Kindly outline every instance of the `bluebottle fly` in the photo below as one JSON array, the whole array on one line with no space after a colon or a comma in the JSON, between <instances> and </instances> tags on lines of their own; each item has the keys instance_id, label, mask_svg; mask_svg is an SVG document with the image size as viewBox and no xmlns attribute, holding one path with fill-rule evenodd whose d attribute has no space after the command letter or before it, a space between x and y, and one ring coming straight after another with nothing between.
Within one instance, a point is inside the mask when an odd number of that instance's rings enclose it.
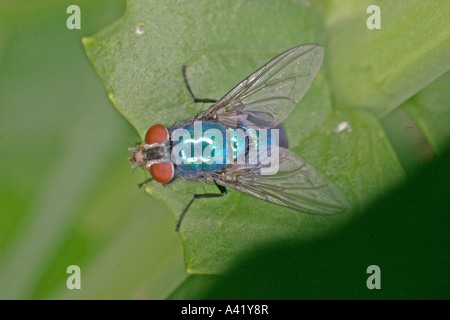
<instances>
[{"instance_id":1,"label":"bluebottle fly","mask_svg":"<svg viewBox=\"0 0 450 320\"><path fill-rule=\"evenodd\" d=\"M179 178L215 184L220 193L195 194L179 217L175 231L178 231L185 214L196 199L221 197L227 194L228 187L259 199L305 213L324 215L340 213L347 208L348 202L343 192L322 173L295 153L288 150L284 132L281 122L286 119L307 91L321 66L324 54L323 48L313 43L294 47L282 53L268 62L238 84L219 100L195 98L187 80L185 66L183 66L183 75L187 89L195 102L212 103L210 107L189 120L169 128L159 124L151 126L146 133L145 139L138 147L127 149L134 153L130 159L133 164L131 168L141 167L150 172L152 178L146 181L142 185L152 180L167 185ZM264 133L266 155L277 153L275 171L269 174L262 174L262 170L268 169L269 161L263 161L259 153L256 161L250 162L251 146L256 146L255 150L261 150L263 141L256 130L268 130L277 131L282 138L277 145L272 145L269 139L275 140L275 135ZM246 135L238 148L237 141L217 142L212 149L213 139L202 136L209 130L214 130L230 140L227 130L242 130ZM195 137L175 137L175 133L181 130ZM205 158L201 156L208 148L214 151ZM215 160L228 157L227 162ZM200 135L194 131L199 127ZM189 153L194 149L194 157Z\"/></svg>"}]
</instances>

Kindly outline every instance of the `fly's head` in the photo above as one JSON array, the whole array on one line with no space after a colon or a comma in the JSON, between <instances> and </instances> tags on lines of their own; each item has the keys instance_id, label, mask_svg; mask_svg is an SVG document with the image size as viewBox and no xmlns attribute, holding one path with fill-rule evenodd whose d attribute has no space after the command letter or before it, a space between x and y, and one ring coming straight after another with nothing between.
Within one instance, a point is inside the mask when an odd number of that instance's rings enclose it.
<instances>
[{"instance_id":1,"label":"fly's head","mask_svg":"<svg viewBox=\"0 0 450 320\"><path fill-rule=\"evenodd\" d=\"M169 131L163 126L158 124L149 128L146 134L144 142L137 148L128 148L129 151L133 152L133 155L128 159L132 164L132 168L142 167L146 170L149 171L153 178L157 181L164 184L168 183L173 179L175 171L173 163L171 162L170 151Z\"/></svg>"},{"instance_id":2,"label":"fly's head","mask_svg":"<svg viewBox=\"0 0 450 320\"><path fill-rule=\"evenodd\" d=\"M154 164L170 161L170 155L168 156L168 150L167 146L163 143L156 143L150 144L142 143L139 147L135 148L128 148L128 150L134 153L129 159L132 164L132 168L136 168L141 166L148 170Z\"/></svg>"}]
</instances>

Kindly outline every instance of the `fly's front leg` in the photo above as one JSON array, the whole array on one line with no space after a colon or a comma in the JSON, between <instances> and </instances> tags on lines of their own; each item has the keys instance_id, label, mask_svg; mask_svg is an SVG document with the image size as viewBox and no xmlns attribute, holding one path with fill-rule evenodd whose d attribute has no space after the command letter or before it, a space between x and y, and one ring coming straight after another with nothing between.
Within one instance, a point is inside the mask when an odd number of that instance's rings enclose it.
<instances>
[{"instance_id":1,"label":"fly's front leg","mask_svg":"<svg viewBox=\"0 0 450 320\"><path fill-rule=\"evenodd\" d=\"M139 189L140 188L144 187L147 183L152 181L153 179L154 178L150 178L148 179L143 182L139 184L138 185Z\"/></svg>"},{"instance_id":2,"label":"fly's front leg","mask_svg":"<svg viewBox=\"0 0 450 320\"><path fill-rule=\"evenodd\" d=\"M189 84L186 73L186 65L183 65L182 68L183 76L185 84L189 92L195 103L214 103L218 101L214 99L209 99L197 98L193 93Z\"/></svg>"},{"instance_id":3,"label":"fly's front leg","mask_svg":"<svg viewBox=\"0 0 450 320\"><path fill-rule=\"evenodd\" d=\"M178 232L182 221L185 215L192 204L196 199L207 198L213 198L225 196L227 193L227 191L225 187L217 184L216 182L215 184L220 192L219 194L211 193L199 194L195 194L187 206L182 213L177 223L176 227L175 232Z\"/></svg>"}]
</instances>

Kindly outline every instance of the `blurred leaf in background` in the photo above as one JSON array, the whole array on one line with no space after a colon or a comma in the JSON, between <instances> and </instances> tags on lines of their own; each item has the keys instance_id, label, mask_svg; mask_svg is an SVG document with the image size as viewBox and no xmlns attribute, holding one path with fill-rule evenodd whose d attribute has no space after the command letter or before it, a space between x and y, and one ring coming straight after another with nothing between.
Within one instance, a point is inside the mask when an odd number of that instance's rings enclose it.
<instances>
[{"instance_id":1,"label":"blurred leaf in background","mask_svg":"<svg viewBox=\"0 0 450 320\"><path fill-rule=\"evenodd\" d=\"M447 72L434 82L422 90L416 95L402 105L402 109L406 111L415 121L418 125L431 145L435 153L440 154L446 149L450 135L450 93L449 89L450 81L450 72Z\"/></svg>"},{"instance_id":2,"label":"blurred leaf in background","mask_svg":"<svg viewBox=\"0 0 450 320\"><path fill-rule=\"evenodd\" d=\"M83 298L165 298L185 277L181 247L178 237L173 231L173 222L165 207L138 189L137 185L145 176L140 172L132 173L129 168L127 146L139 140L138 135L112 107L99 80L86 58L81 43L82 36L90 34L121 16L125 8L123 1L55 1L2 1L0 7L0 181L0 297L4 299ZM66 289L67 267L73 264L80 266L82 274L82 290L71 290ZM67 6L77 4L81 10L81 30L68 30L66 26Z\"/></svg>"},{"instance_id":3,"label":"blurred leaf in background","mask_svg":"<svg viewBox=\"0 0 450 320\"><path fill-rule=\"evenodd\" d=\"M448 53L450 49L450 31L448 24L449 2L444 0L432 1L409 0L403 1L353 1L327 1L327 38L329 53L329 76L335 105L341 107L356 107L368 109L375 115L380 117L388 113L449 70ZM366 26L366 21L369 16L366 11L370 4L378 5L381 12L381 30L369 30Z\"/></svg>"}]
</instances>

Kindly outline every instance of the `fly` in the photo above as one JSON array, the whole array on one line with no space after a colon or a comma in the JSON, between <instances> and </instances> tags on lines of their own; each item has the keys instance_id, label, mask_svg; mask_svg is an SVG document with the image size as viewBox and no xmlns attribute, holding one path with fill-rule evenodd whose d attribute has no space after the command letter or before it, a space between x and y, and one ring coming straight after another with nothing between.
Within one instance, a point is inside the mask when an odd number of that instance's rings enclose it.
<instances>
[{"instance_id":1,"label":"fly","mask_svg":"<svg viewBox=\"0 0 450 320\"><path fill-rule=\"evenodd\" d=\"M150 172L152 178L146 181L142 185L152 180L168 185L178 178L200 181L216 185L220 193L195 194L179 217L175 231L179 231L181 223L187 211L195 200L203 198L213 198L226 196L228 187L262 200L305 213L324 215L340 213L348 207L348 202L342 190L317 169L295 153L288 150L287 141L281 122L286 119L306 93L322 64L324 52L322 47L314 44L307 44L294 47L282 53L268 62L238 84L219 100L195 98L187 80L185 66L183 66L183 75L187 89L195 102L212 103L210 107L191 119L168 128L160 124L153 125L148 129L144 141L138 147L127 149L134 153L130 160L133 164L132 168L141 167ZM229 135L229 131L242 131L241 140ZM255 152L265 149L265 153L252 157L253 146ZM273 164L276 169L267 174L262 173ZM270 156L275 156L276 164L266 160ZM209 131L215 132L216 136L206 135ZM218 137L222 133L225 144ZM203 153L210 151L206 158Z\"/></svg>"}]
</instances>

